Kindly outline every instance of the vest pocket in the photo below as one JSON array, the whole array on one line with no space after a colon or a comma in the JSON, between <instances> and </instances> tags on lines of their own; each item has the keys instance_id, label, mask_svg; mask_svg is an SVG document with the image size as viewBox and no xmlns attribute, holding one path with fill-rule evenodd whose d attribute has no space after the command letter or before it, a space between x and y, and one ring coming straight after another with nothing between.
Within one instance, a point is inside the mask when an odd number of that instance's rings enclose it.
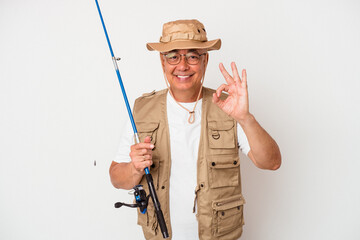
<instances>
[{"instance_id":1,"label":"vest pocket","mask_svg":"<svg viewBox=\"0 0 360 240\"><path fill-rule=\"evenodd\" d=\"M157 131L159 127L159 123L157 122L138 122L137 121L136 126L138 130L139 137L141 142L143 142L146 136L149 136L151 139L151 143L153 144L157 143L156 142Z\"/></svg>"},{"instance_id":2,"label":"vest pocket","mask_svg":"<svg viewBox=\"0 0 360 240\"><path fill-rule=\"evenodd\" d=\"M218 237L229 233L237 229L241 228L244 223L243 212L243 206L245 203L244 197L240 194L224 199L212 201L213 215L213 234Z\"/></svg>"},{"instance_id":3,"label":"vest pocket","mask_svg":"<svg viewBox=\"0 0 360 240\"><path fill-rule=\"evenodd\" d=\"M209 178L209 182L210 188L214 188L234 186L238 186L240 178L240 163L239 158L237 154L233 155L220 155L210 156L208 159Z\"/></svg>"},{"instance_id":4,"label":"vest pocket","mask_svg":"<svg viewBox=\"0 0 360 240\"><path fill-rule=\"evenodd\" d=\"M234 121L232 120L227 120L223 121L209 121L208 124L208 131L209 147L212 148L223 148L227 149L231 148L235 148L235 138L234 125Z\"/></svg>"}]
</instances>

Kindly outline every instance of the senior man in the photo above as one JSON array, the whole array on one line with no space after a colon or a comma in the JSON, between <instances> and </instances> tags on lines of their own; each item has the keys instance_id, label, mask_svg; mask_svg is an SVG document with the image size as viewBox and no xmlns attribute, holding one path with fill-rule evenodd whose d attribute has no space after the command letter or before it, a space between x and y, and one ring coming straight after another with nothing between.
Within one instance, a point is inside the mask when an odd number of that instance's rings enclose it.
<instances>
[{"instance_id":1,"label":"senior man","mask_svg":"<svg viewBox=\"0 0 360 240\"><path fill-rule=\"evenodd\" d=\"M144 168L149 167L152 174L170 236L173 240L178 239L237 239L242 235L244 221L243 214L244 199L241 190L239 149L252 160L255 165L262 169L277 170L281 164L281 155L277 144L259 124L249 110L246 70L242 70L241 78L235 64L231 63L232 75L228 73L222 64L218 65L226 82L216 90L202 87L209 58L209 51L221 49L221 39L207 41L205 26L197 20L178 20L164 24L160 42L147 44L148 50L160 52L160 59L167 88L163 90L146 94L135 101L133 112L141 143L134 144L130 123L122 137L118 153L110 168L111 183L117 188L130 189L137 184L142 184L148 192L146 181L144 177ZM162 239L152 202L150 200L147 214L138 213L138 224L141 225L146 239Z\"/></svg>"}]
</instances>

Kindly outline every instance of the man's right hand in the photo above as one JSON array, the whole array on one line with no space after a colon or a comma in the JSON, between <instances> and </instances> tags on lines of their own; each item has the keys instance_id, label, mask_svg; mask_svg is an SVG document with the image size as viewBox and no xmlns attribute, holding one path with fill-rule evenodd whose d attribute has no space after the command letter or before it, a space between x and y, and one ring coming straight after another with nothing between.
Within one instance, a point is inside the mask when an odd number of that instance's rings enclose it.
<instances>
[{"instance_id":1,"label":"man's right hand","mask_svg":"<svg viewBox=\"0 0 360 240\"><path fill-rule=\"evenodd\" d=\"M155 145L151 144L151 139L148 135L144 140L144 142L132 145L131 148L130 156L131 160L131 164L132 164L134 169L138 175L144 175L144 170L147 166L148 168L153 164L152 159L152 150L154 146Z\"/></svg>"}]
</instances>

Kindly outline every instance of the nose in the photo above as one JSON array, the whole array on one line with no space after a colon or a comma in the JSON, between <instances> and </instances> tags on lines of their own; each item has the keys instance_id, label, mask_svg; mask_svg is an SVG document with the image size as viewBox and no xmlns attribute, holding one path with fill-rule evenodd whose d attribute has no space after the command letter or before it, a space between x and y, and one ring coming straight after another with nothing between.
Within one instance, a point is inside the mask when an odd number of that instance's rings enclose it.
<instances>
[{"instance_id":1,"label":"nose","mask_svg":"<svg viewBox=\"0 0 360 240\"><path fill-rule=\"evenodd\" d=\"M187 63L186 56L184 55L179 56L181 57L180 61L177 66L178 69L183 71L188 69L189 68L189 64Z\"/></svg>"}]
</instances>

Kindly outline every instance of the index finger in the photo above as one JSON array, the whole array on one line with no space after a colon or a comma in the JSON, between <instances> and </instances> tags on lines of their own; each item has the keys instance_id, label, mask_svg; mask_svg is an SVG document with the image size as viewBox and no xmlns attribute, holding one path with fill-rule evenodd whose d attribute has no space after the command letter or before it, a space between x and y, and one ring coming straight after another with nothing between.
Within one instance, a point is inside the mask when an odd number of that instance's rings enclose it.
<instances>
[{"instance_id":1,"label":"index finger","mask_svg":"<svg viewBox=\"0 0 360 240\"><path fill-rule=\"evenodd\" d=\"M226 70L222 63L220 63L219 66L221 72L225 79L228 84L234 83L234 81L232 77Z\"/></svg>"}]
</instances>

